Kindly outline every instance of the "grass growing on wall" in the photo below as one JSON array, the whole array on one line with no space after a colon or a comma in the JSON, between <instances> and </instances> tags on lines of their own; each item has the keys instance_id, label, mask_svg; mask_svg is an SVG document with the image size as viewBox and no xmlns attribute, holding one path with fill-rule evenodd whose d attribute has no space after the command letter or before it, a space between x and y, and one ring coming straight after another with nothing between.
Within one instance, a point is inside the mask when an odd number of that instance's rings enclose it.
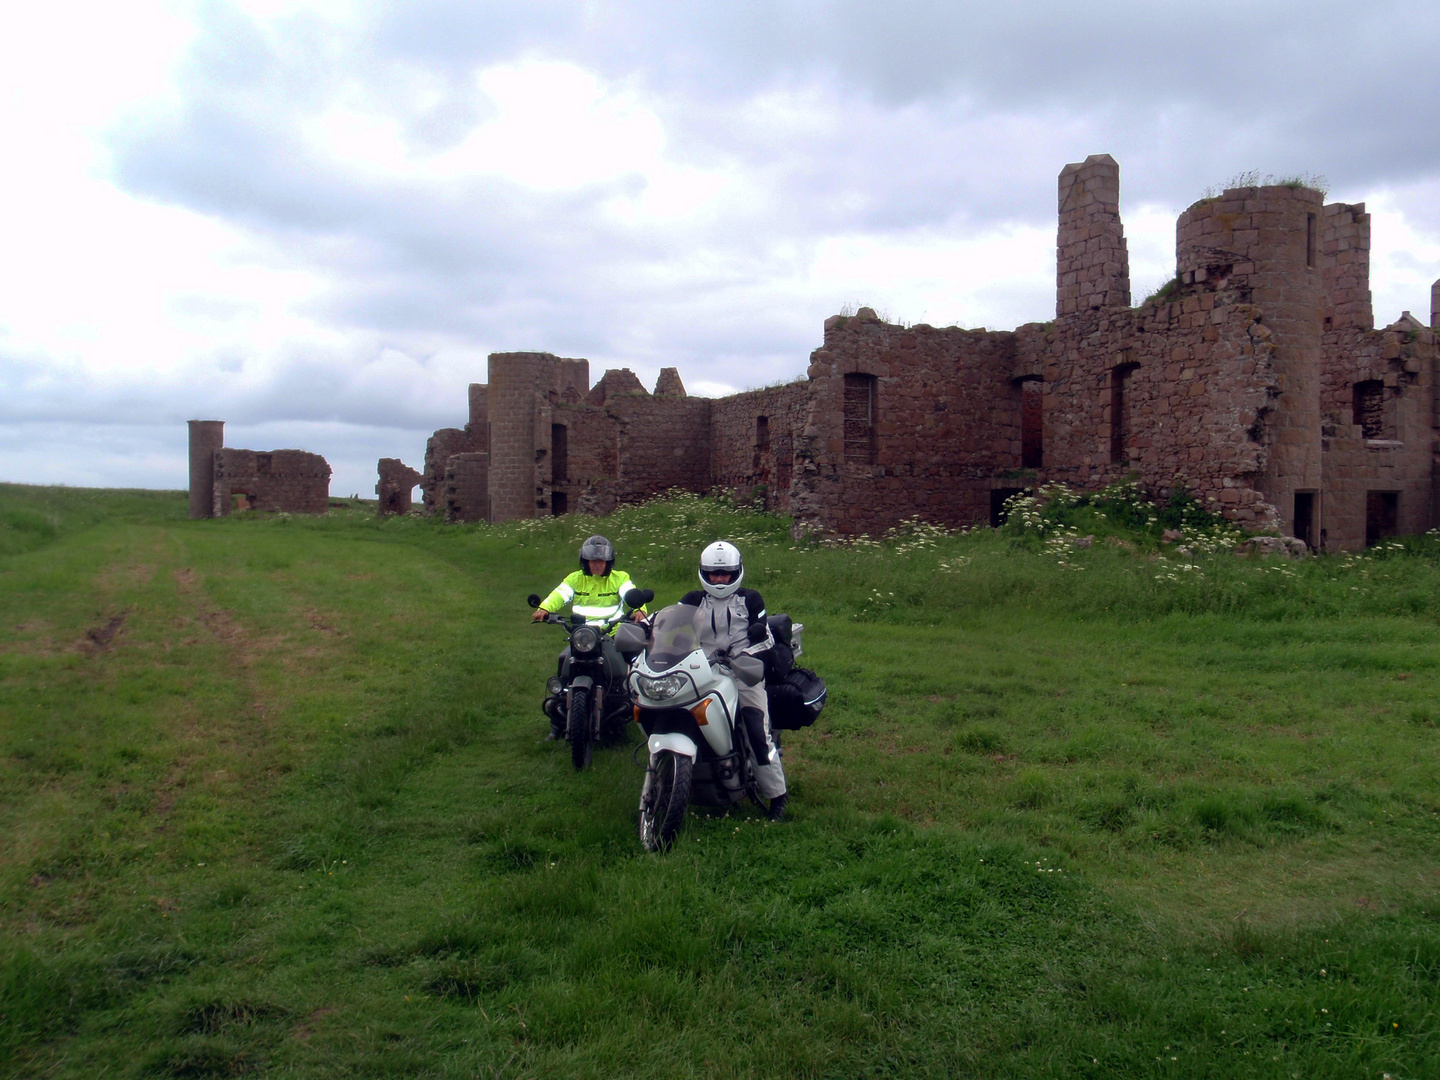
<instances>
[{"instance_id":1,"label":"grass growing on wall","mask_svg":"<svg viewBox=\"0 0 1440 1080\"><path fill-rule=\"evenodd\" d=\"M364 509L188 522L183 495L0 487L0 563L0 1059L15 1076L303 1076L1424 1076L1438 1073L1436 877L1440 542L1392 541L1363 555L1290 561L1235 557L1197 517L1181 545L1162 544L1138 496L1038 507L1035 522L955 536L914 521L887 537L839 546L795 544L784 520L686 496L625 511L601 522L571 516L495 527L374 518ZM632 826L641 777L630 746L602 751L583 775L544 734L537 699L561 642L522 602L569 572L580 540L599 528L617 543L620 566L667 602L693 587L699 548L722 536L742 546L747 582L806 625L804 661L828 678L832 701L818 725L785 740L791 817L771 826L754 810L691 816L673 853L644 856Z\"/></svg>"}]
</instances>

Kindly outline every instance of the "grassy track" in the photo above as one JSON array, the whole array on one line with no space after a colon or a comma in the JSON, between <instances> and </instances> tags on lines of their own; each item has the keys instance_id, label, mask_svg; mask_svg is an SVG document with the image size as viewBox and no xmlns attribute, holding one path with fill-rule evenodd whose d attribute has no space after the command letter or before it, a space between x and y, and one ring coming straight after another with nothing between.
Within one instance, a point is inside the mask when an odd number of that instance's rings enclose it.
<instances>
[{"instance_id":1,"label":"grassy track","mask_svg":"<svg viewBox=\"0 0 1440 1080\"><path fill-rule=\"evenodd\" d=\"M628 747L602 750L578 776L536 707L560 637L529 622L522 596L557 582L596 523L573 517L492 528L373 518L363 505L326 516L186 521L184 494L0 487L0 1074L20 1076L1143 1077L1440 1077L1440 540L1297 562L1167 553L1107 512L1080 508L1067 527L1098 536L1083 550L1067 534L944 536L916 525L881 543L835 548L792 545L784 521L687 498L626 511L602 524L635 579L669 601L690 587L699 547L720 536L742 545L749 583L805 624L805 660L829 681L832 701L817 727L786 738L791 815L773 826L754 810L691 817L671 854L644 856L632 824L642 774Z\"/></svg>"}]
</instances>

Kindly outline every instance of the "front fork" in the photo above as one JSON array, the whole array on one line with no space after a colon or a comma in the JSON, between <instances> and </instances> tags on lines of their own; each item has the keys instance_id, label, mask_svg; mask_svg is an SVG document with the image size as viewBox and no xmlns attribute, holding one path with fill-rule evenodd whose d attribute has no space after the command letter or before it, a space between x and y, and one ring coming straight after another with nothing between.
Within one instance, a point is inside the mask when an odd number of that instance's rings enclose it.
<instances>
[{"instance_id":1,"label":"front fork","mask_svg":"<svg viewBox=\"0 0 1440 1080\"><path fill-rule=\"evenodd\" d=\"M640 797L639 809L642 814L651 811L653 808L656 795L655 789L656 785L656 763L658 754L650 753L648 760L645 776Z\"/></svg>"}]
</instances>

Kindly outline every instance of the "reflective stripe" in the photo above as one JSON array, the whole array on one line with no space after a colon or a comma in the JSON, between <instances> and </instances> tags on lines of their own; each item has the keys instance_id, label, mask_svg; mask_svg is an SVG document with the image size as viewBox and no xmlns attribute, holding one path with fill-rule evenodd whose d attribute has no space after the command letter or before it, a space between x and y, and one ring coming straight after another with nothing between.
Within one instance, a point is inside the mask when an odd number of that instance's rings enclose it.
<instances>
[{"instance_id":1,"label":"reflective stripe","mask_svg":"<svg viewBox=\"0 0 1440 1080\"><path fill-rule=\"evenodd\" d=\"M581 616L588 620L597 619L607 619L619 616L622 612L620 604L603 607L598 607L575 604L572 609L573 613Z\"/></svg>"},{"instance_id":2,"label":"reflective stripe","mask_svg":"<svg viewBox=\"0 0 1440 1080\"><path fill-rule=\"evenodd\" d=\"M575 595L575 590L563 581L554 591L560 595L562 605L571 601Z\"/></svg>"}]
</instances>

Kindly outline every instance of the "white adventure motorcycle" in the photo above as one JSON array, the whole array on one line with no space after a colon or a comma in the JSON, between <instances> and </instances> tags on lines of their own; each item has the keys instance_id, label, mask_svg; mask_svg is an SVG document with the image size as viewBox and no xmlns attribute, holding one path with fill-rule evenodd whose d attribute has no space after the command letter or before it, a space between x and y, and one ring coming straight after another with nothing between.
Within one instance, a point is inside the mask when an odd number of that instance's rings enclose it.
<instances>
[{"instance_id":1,"label":"white adventure motorcycle","mask_svg":"<svg viewBox=\"0 0 1440 1080\"><path fill-rule=\"evenodd\" d=\"M654 614L644 651L634 661L629 678L637 719L647 738L649 757L639 808L639 837L647 851L668 849L682 825L688 803L721 807L739 804L747 795L762 806L754 785L757 762L745 724L739 722L737 683L753 687L765 679L764 661L749 655L707 657L700 643L695 623L697 607L675 604ZM621 626L616 636L644 633Z\"/></svg>"}]
</instances>

